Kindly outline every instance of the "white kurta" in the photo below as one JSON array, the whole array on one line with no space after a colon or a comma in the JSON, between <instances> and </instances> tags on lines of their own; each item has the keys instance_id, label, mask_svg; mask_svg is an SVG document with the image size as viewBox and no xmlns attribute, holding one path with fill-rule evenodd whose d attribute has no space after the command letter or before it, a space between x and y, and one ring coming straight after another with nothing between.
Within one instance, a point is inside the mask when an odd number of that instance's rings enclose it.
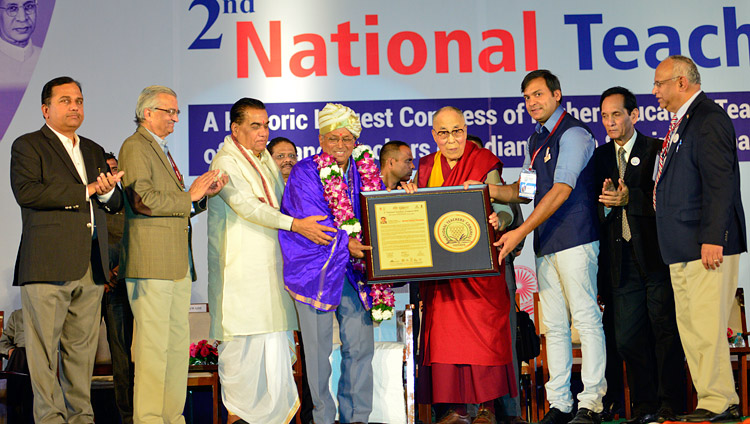
<instances>
[{"instance_id":1,"label":"white kurta","mask_svg":"<svg viewBox=\"0 0 750 424\"><path fill-rule=\"evenodd\" d=\"M248 157L256 164L254 169L229 136L213 160L210 169L220 169L229 176L229 181L219 194L208 200L208 288L209 310L211 317L210 337L220 340L230 340L232 336L260 334L298 329L297 318L292 300L284 288L282 267L283 263L278 238L278 229L290 230L293 219L278 210L284 187L284 181L278 167L268 152L264 150L259 160L247 149ZM264 180L270 193L264 191ZM258 171L263 173L263 180Z\"/></svg>"}]
</instances>

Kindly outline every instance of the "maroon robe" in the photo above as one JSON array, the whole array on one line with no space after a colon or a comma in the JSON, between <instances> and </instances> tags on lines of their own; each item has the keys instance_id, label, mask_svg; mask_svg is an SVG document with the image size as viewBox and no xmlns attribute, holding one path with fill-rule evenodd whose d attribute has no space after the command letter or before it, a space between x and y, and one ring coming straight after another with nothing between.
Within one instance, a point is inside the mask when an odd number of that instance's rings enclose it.
<instances>
[{"instance_id":1,"label":"maroon robe","mask_svg":"<svg viewBox=\"0 0 750 424\"><path fill-rule=\"evenodd\" d=\"M419 384L419 403L480 403L494 399L509 393L515 394L514 373L512 366L509 320L510 303L504 273L505 268L501 263L501 276L443 280L420 283L420 292L424 307L420 355ZM441 155L441 163L445 186L457 186L468 180L484 181L489 172L502 169L502 162L488 150L467 142L462 156L454 167L450 168L445 157ZM434 153L420 159L418 173L418 187L426 187L435 159Z\"/></svg>"}]
</instances>

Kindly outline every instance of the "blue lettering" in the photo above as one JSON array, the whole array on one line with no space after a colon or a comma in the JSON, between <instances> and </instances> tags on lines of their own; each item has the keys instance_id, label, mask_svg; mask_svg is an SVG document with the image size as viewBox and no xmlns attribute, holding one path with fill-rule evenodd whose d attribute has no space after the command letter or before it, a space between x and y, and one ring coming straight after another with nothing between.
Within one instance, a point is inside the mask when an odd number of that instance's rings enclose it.
<instances>
[{"instance_id":1,"label":"blue lettering","mask_svg":"<svg viewBox=\"0 0 750 424\"><path fill-rule=\"evenodd\" d=\"M681 50L680 47L679 34L676 29L668 26L658 26L647 29L649 37L659 34L663 34L667 37L667 41L665 42L654 43L647 48L645 54L645 59L648 66L655 69L663 59L669 56L679 54ZM657 53L666 48L668 51L661 60L657 57Z\"/></svg>"},{"instance_id":2,"label":"blue lettering","mask_svg":"<svg viewBox=\"0 0 750 424\"><path fill-rule=\"evenodd\" d=\"M725 37L727 56L727 66L738 67L739 65L739 51L738 40L740 35L745 35L748 40L748 44L750 44L750 24L744 24L737 28L735 8L733 7L726 7L723 9L724 15Z\"/></svg>"},{"instance_id":3,"label":"blue lettering","mask_svg":"<svg viewBox=\"0 0 750 424\"><path fill-rule=\"evenodd\" d=\"M639 44L636 34L630 29L623 27L615 27L606 33L603 43L603 52L606 62L611 66L616 69L624 70L636 68L638 63L637 59L633 59L629 61L623 61L618 58L617 53L622 51L633 52L638 52L639 48ZM616 44L617 39L620 35L625 38L625 44Z\"/></svg>"},{"instance_id":4,"label":"blue lettering","mask_svg":"<svg viewBox=\"0 0 750 424\"><path fill-rule=\"evenodd\" d=\"M691 34L689 38L689 49L692 60L693 59L697 66L708 68L713 68L718 67L722 64L720 58L709 58L703 53L702 41L705 36L709 34L718 35L718 27L711 25L704 25L696 28Z\"/></svg>"},{"instance_id":5,"label":"blue lettering","mask_svg":"<svg viewBox=\"0 0 750 424\"><path fill-rule=\"evenodd\" d=\"M589 70L593 69L592 60L591 25L594 24L602 24L603 22L602 14L587 14L583 15L564 15L564 23L568 25L572 24L577 26L579 58L579 69L584 70Z\"/></svg>"}]
</instances>

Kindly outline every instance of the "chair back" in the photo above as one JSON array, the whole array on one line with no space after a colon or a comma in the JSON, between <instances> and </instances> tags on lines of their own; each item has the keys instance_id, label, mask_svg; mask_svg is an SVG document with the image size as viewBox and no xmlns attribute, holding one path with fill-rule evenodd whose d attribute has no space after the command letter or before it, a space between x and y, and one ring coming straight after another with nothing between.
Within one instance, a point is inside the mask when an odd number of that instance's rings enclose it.
<instances>
[{"instance_id":1,"label":"chair back","mask_svg":"<svg viewBox=\"0 0 750 424\"><path fill-rule=\"evenodd\" d=\"M747 334L747 328L745 312L744 293L743 288L738 288L736 292L735 298L730 311L730 316L728 326L735 334L738 333Z\"/></svg>"}]
</instances>

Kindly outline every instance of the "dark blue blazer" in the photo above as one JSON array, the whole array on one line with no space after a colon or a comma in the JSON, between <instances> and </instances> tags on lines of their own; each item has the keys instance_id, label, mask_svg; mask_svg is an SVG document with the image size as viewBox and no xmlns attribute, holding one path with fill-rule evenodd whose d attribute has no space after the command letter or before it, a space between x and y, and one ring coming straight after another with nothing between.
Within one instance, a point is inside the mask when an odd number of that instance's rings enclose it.
<instances>
[{"instance_id":1,"label":"dark blue blazer","mask_svg":"<svg viewBox=\"0 0 750 424\"><path fill-rule=\"evenodd\" d=\"M704 93L700 93L688 109L677 130L678 141L670 146L656 191L656 214L659 245L665 262L670 264L701 259L701 245L705 243L724 246L723 255L738 254L747 250L745 218L741 200L739 167L736 146L736 135L731 121L726 112Z\"/></svg>"}]
</instances>

